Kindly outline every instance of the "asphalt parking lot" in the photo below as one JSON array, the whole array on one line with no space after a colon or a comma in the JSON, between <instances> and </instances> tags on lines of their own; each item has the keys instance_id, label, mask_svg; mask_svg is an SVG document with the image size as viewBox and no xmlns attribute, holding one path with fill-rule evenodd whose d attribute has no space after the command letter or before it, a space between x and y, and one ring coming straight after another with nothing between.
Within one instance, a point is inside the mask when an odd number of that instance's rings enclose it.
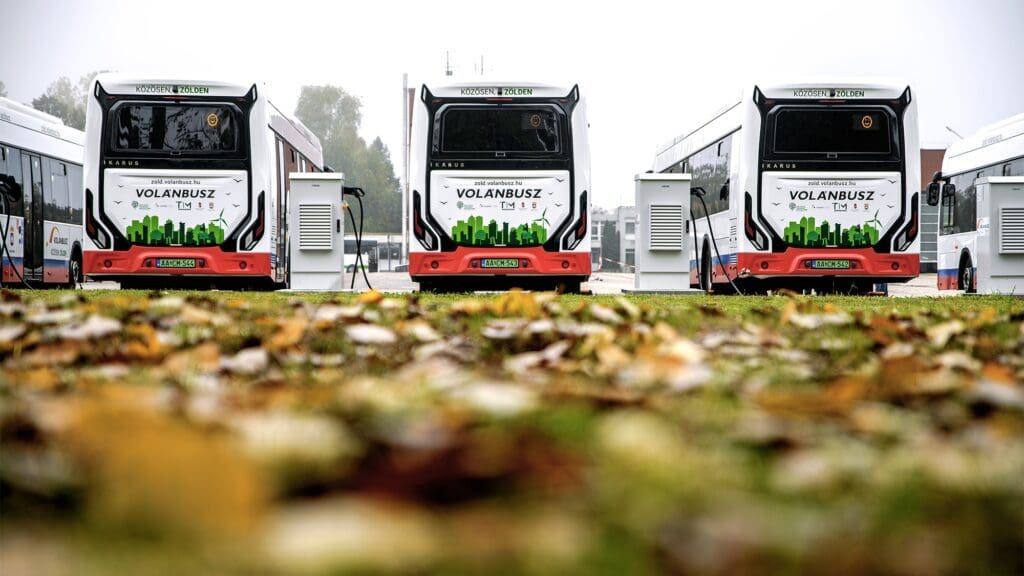
<instances>
[{"instance_id":1,"label":"asphalt parking lot","mask_svg":"<svg viewBox=\"0 0 1024 576\"><path fill-rule=\"evenodd\" d=\"M960 292L936 290L936 274L923 274L909 283L903 284L893 284L889 286L889 296L894 297L943 297L956 296ZM589 281L583 284L583 289L595 294L619 294L634 287L635 278L633 274L612 272L601 272L593 275ZM370 287L385 292L396 293L411 292L417 289L418 285L410 280L406 273L392 272L367 273ZM112 282L86 282L84 289L117 289L119 284ZM367 283L360 274L356 279L355 290L360 291L367 289ZM346 286L352 280L346 276Z\"/></svg>"}]
</instances>

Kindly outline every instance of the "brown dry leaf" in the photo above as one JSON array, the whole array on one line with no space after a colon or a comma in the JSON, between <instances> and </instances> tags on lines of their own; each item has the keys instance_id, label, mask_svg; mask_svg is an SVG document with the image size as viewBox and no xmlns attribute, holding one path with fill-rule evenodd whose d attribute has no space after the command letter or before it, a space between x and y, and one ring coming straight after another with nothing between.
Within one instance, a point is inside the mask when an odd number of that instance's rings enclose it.
<instances>
[{"instance_id":1,"label":"brown dry leaf","mask_svg":"<svg viewBox=\"0 0 1024 576\"><path fill-rule=\"evenodd\" d=\"M49 365L21 370L4 370L4 378L8 383L16 385L22 385L40 391L51 391L57 388L60 384L60 377Z\"/></svg>"},{"instance_id":2,"label":"brown dry leaf","mask_svg":"<svg viewBox=\"0 0 1024 576\"><path fill-rule=\"evenodd\" d=\"M309 322L304 316L295 316L284 319L278 322L278 330L263 344L269 351L276 352L285 350L293 347L300 343L302 340Z\"/></svg>"},{"instance_id":3,"label":"brown dry leaf","mask_svg":"<svg viewBox=\"0 0 1024 576\"><path fill-rule=\"evenodd\" d=\"M156 361L162 359L168 351L151 324L131 324L125 329L125 333L133 338L123 346L123 353L127 358L145 361Z\"/></svg>"},{"instance_id":4,"label":"brown dry leaf","mask_svg":"<svg viewBox=\"0 0 1024 576\"><path fill-rule=\"evenodd\" d=\"M542 306L534 294L517 289L513 289L508 292L501 295L492 302L490 308L497 316L516 317L520 317L534 319L540 317L542 310Z\"/></svg>"},{"instance_id":5,"label":"brown dry leaf","mask_svg":"<svg viewBox=\"0 0 1024 576\"><path fill-rule=\"evenodd\" d=\"M143 412L109 395L105 400L81 403L65 440L72 453L90 473L87 507L96 520L124 533L209 536L214 535L240 535L254 527L264 505L265 489L254 467L220 441L185 425L148 412Z\"/></svg>"},{"instance_id":6,"label":"brown dry leaf","mask_svg":"<svg viewBox=\"0 0 1024 576\"><path fill-rule=\"evenodd\" d=\"M362 293L358 296L357 301L362 304L379 304L384 298L382 293L374 289Z\"/></svg>"},{"instance_id":7,"label":"brown dry leaf","mask_svg":"<svg viewBox=\"0 0 1024 576\"><path fill-rule=\"evenodd\" d=\"M763 390L755 394L754 401L763 408L773 412L815 415L820 414L842 414L851 406L868 397L870 389L870 384L867 378L862 376L842 376L822 390L817 391Z\"/></svg>"},{"instance_id":8,"label":"brown dry leaf","mask_svg":"<svg viewBox=\"0 0 1024 576\"><path fill-rule=\"evenodd\" d=\"M170 354L163 363L163 367L171 374L182 374L190 372L209 373L215 372L220 367L220 348L216 343L206 342L195 347Z\"/></svg>"},{"instance_id":9,"label":"brown dry leaf","mask_svg":"<svg viewBox=\"0 0 1024 576\"><path fill-rule=\"evenodd\" d=\"M1016 380L1015 370L1008 366L994 362L988 362L983 367L981 372L982 376L992 381L1007 384L1014 384Z\"/></svg>"}]
</instances>

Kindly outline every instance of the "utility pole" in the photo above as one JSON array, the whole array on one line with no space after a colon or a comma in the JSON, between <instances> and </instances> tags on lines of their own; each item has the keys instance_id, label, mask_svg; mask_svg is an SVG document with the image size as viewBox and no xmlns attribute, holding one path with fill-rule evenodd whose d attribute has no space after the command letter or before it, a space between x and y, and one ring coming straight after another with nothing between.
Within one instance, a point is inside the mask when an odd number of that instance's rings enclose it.
<instances>
[{"instance_id":1,"label":"utility pole","mask_svg":"<svg viewBox=\"0 0 1024 576\"><path fill-rule=\"evenodd\" d=\"M400 262L407 261L408 247L408 239L409 187L409 155L410 151L409 134L409 103L408 74L403 72L402 107L402 140L403 174L401 187L402 201L402 215L401 219L402 235L402 243L400 255ZM390 246L389 248L389 259L390 257Z\"/></svg>"}]
</instances>

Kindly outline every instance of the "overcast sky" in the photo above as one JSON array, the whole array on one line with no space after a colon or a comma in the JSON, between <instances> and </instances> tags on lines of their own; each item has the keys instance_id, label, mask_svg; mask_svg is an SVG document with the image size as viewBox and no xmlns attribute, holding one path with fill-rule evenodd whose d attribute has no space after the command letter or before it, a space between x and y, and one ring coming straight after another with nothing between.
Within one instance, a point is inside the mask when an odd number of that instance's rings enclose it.
<instances>
[{"instance_id":1,"label":"overcast sky","mask_svg":"<svg viewBox=\"0 0 1024 576\"><path fill-rule=\"evenodd\" d=\"M984 125L1024 110L1024 0L857 1L631 1L604 3L518 0L510 3L436 0L432 2L320 2L296 0L275 3L213 0L164 2L97 0L0 0L0 75L10 98L27 103L61 75L75 80L89 71L105 69L133 74L244 78L269 83L274 101L293 111L301 85L334 83L363 101L362 135L369 140L379 135L391 150L397 172L401 171L401 73L408 72L412 83L442 76L447 51L457 74L478 75L481 61L487 78L553 79L581 85L588 99L593 163L593 186L597 204L609 208L633 202L633 174L649 169L656 146L702 123L711 113L738 97L740 87L760 80L825 75L896 76L907 79L918 97L922 144L946 146L953 138L946 125L965 135Z\"/></svg>"}]
</instances>

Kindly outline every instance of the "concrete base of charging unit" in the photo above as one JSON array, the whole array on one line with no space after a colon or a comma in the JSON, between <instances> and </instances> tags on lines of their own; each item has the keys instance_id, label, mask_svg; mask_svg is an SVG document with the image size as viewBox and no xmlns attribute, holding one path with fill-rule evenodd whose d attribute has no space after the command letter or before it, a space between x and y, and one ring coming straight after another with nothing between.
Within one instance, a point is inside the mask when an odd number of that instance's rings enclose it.
<instances>
[{"instance_id":1,"label":"concrete base of charging unit","mask_svg":"<svg viewBox=\"0 0 1024 576\"><path fill-rule=\"evenodd\" d=\"M346 288L344 289L338 289L306 288L298 289L288 288L275 291L281 293L309 293L313 292L328 293L358 293L359 291Z\"/></svg>"},{"instance_id":2,"label":"concrete base of charging unit","mask_svg":"<svg viewBox=\"0 0 1024 576\"><path fill-rule=\"evenodd\" d=\"M683 296L697 296L706 295L705 291L698 289L647 289L623 288L621 293L632 295L660 295Z\"/></svg>"}]
</instances>

